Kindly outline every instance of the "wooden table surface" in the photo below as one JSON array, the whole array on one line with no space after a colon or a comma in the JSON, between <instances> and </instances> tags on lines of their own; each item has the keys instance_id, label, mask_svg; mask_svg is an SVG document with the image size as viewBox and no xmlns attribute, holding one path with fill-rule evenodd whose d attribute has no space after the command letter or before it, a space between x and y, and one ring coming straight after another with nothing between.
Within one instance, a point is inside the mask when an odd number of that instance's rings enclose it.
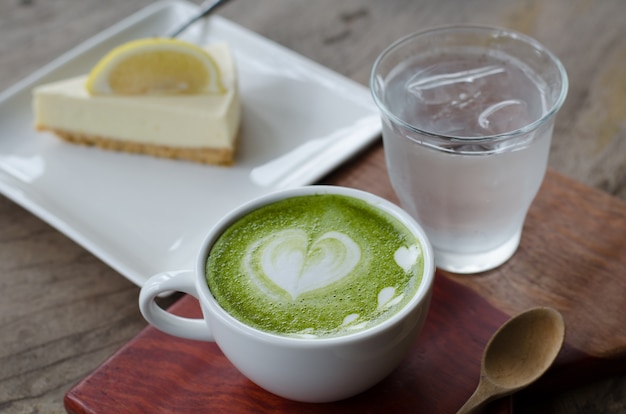
<instances>
[{"instance_id":1,"label":"wooden table surface","mask_svg":"<svg viewBox=\"0 0 626 414\"><path fill-rule=\"evenodd\" d=\"M450 23L472 23L507 26L535 37L562 59L571 80L567 101L557 118L549 166L567 176L626 201L626 3L622 0L475 0L471 1L395 0L315 0L236 0L219 11L224 16L362 84L367 84L372 62L387 44L415 30ZM41 413L63 412L63 397L66 391L147 325L137 310L138 288L70 239L8 199L0 195L0 412ZM0 91L5 89L79 43L147 5L151 0L2 0L0 6ZM515 413L551 412L558 413L626 413L626 374L597 381L554 395L541 402L518 401ZM380 142L368 150L380 152Z\"/></svg>"}]
</instances>

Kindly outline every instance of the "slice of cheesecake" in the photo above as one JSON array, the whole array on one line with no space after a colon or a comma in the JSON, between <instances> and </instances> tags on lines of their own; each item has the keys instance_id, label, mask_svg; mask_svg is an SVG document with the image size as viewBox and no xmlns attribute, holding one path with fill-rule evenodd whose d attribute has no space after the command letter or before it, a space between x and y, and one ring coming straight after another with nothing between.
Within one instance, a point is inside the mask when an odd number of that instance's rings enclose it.
<instances>
[{"instance_id":1,"label":"slice of cheesecake","mask_svg":"<svg viewBox=\"0 0 626 414\"><path fill-rule=\"evenodd\" d=\"M236 67L227 44L215 44L206 48L219 66L225 93L204 93L185 95L146 95L140 96L90 95L85 88L87 75L39 86L34 91L35 128L40 131L50 131L69 142L96 146L107 149L201 162L209 164L230 165L234 162L241 112Z\"/></svg>"}]
</instances>

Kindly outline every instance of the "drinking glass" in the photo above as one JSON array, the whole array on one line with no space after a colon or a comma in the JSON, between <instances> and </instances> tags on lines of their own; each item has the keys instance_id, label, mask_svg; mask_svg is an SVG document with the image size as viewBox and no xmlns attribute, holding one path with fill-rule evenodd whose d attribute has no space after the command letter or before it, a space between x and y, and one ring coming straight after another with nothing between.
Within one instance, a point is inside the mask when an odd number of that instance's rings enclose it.
<instances>
[{"instance_id":1,"label":"drinking glass","mask_svg":"<svg viewBox=\"0 0 626 414\"><path fill-rule=\"evenodd\" d=\"M373 66L370 83L373 97L381 112L385 157L392 185L404 209L414 216L426 232L435 252L436 263L439 268L456 273L475 273L495 268L509 259L518 247L527 212L541 184L546 170L555 116L567 95L568 81L564 67L554 55L534 39L506 29L476 26L446 26L412 34L397 41L384 50Z\"/></svg>"}]
</instances>

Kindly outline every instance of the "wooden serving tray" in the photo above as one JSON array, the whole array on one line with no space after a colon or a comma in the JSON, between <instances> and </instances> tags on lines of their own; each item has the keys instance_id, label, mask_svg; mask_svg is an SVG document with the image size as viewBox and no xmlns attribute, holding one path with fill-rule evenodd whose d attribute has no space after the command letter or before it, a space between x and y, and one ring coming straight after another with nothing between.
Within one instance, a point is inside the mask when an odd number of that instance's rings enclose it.
<instances>
[{"instance_id":1,"label":"wooden serving tray","mask_svg":"<svg viewBox=\"0 0 626 414\"><path fill-rule=\"evenodd\" d=\"M66 394L64 407L71 413L143 412L158 413L234 412L275 413L283 412L316 413L360 412L365 413L454 413L472 393L478 381L482 349L498 326L511 316L533 306L551 306L560 310L566 320L566 342L554 366L543 379L526 391L526 395L541 394L581 383L593 378L626 371L626 204L601 192L577 183L549 170L543 185L529 213L519 250L509 262L495 270L476 275L460 276L438 271L428 318L422 334L401 366L385 380L359 396L332 404L302 404L276 397L247 380L229 363L215 344L174 338L149 326ZM360 188L397 202L387 177L382 146L378 144L328 178L325 183ZM185 296L171 307L172 312L187 316L198 316L201 312L194 298ZM504 398L487 407L487 412L511 413L510 398Z\"/></svg>"}]
</instances>

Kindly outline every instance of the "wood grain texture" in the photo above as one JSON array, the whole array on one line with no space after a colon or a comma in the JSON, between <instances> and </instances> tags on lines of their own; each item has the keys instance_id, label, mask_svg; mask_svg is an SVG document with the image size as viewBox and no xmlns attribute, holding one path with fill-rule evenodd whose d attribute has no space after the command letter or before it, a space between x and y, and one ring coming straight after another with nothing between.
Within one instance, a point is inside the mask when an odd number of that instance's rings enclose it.
<instances>
[{"instance_id":1,"label":"wood grain texture","mask_svg":"<svg viewBox=\"0 0 626 414\"><path fill-rule=\"evenodd\" d=\"M592 190L557 174L549 174L532 206L524 228L520 248L512 260L506 266L474 277L450 276L475 290L490 292L488 296L497 307L513 313L523 310L530 303L541 305L552 304L561 310L568 324L568 340L574 346L595 356L604 357L626 354L626 315L619 311L626 307L626 211L622 202L599 191ZM532 275L531 281L522 275ZM546 226L550 232L543 231Z\"/></svg>"},{"instance_id":2,"label":"wood grain texture","mask_svg":"<svg viewBox=\"0 0 626 414\"><path fill-rule=\"evenodd\" d=\"M374 0L267 0L257 1L237 0L219 10L222 15L365 85L375 56L392 41L415 30L446 23L475 23L507 26L536 37L561 58L571 79L567 101L557 118L549 165L559 173L626 201L626 24L626 2L619 0L475 0L471 1L391 0L382 2ZM4 197L0 197L0 411L14 413L64 413L62 401L66 391L145 326L136 306L137 288L72 241ZM152 2L148 0L0 0L0 91L6 88L78 44ZM516 399L517 412L587 413L592 412L621 413L626 411L626 377L619 375L541 399ZM355 162L374 162L374 176L365 177L349 167L338 172L351 186L373 188L388 198L394 197L378 152L365 152ZM615 248L609 242L601 247L588 246L590 261L569 263L570 270L603 268L594 259L595 255ZM571 309L570 314L596 318L592 302L583 301L580 310ZM612 286L602 286L593 300L614 299ZM589 231L610 231L610 225L597 222ZM614 204L600 194L601 209ZM597 201L576 200L569 209ZM588 244L570 223L570 231L584 244ZM597 289L597 280L591 278L584 283ZM534 291L543 296L542 283ZM520 306L514 298L509 307ZM613 313L620 314L621 304ZM505 279L515 286L515 280Z\"/></svg>"}]
</instances>

